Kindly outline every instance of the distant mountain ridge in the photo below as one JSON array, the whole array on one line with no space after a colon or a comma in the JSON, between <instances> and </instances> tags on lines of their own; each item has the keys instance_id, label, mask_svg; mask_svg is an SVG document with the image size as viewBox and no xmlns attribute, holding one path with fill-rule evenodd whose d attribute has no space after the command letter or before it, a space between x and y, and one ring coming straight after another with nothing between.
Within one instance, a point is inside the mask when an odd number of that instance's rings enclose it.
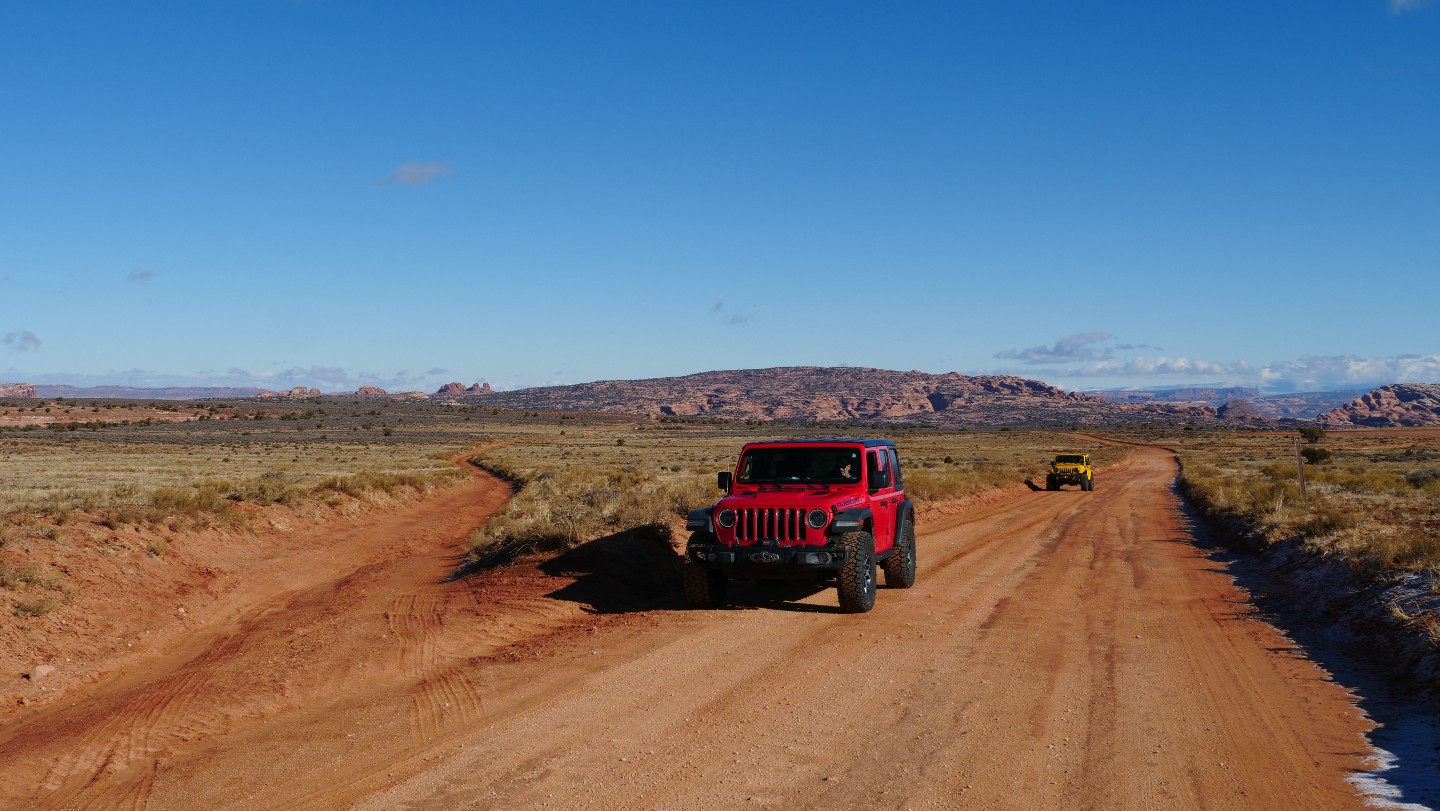
<instances>
[{"instance_id":1,"label":"distant mountain ridge","mask_svg":"<svg viewBox=\"0 0 1440 811\"><path fill-rule=\"evenodd\" d=\"M686 376L637 380L615 380L498 392L484 396L484 405L516 410L561 411L595 411L666 417L714 417L737 419L816 421L874 421L937 425L1055 425L1137 421L1161 416L1214 419L1214 408L1165 404L1109 404L1097 396L1067 392L1039 381L1006 375L970 376L957 373L935 374L852 367L811 367L807 366L705 372Z\"/></svg>"},{"instance_id":2,"label":"distant mountain ridge","mask_svg":"<svg viewBox=\"0 0 1440 811\"><path fill-rule=\"evenodd\" d=\"M107 386L79 387L57 384L39 384L35 386L38 397L45 398L63 397L69 399L94 398L172 400L183 400L217 398L241 398L252 397L263 390L258 388L238 387L172 387L150 388L123 386Z\"/></svg>"}]
</instances>

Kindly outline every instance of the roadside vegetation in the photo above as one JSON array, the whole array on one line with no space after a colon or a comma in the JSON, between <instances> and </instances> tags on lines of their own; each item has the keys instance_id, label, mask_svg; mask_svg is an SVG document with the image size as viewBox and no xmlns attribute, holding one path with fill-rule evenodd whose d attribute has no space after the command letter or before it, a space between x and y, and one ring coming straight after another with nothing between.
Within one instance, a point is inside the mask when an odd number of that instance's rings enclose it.
<instances>
[{"instance_id":1,"label":"roadside vegetation","mask_svg":"<svg viewBox=\"0 0 1440 811\"><path fill-rule=\"evenodd\" d=\"M1440 432L1421 429L1323 432L1310 428L1300 442L1306 487L1302 496L1292 432L1203 432L1170 439L1184 461L1180 485L1200 511L1250 535L1264 545L1295 538L1319 553L1338 555L1360 567L1376 571L1391 569L1433 572L1440 587Z\"/></svg>"},{"instance_id":2,"label":"roadside vegetation","mask_svg":"<svg viewBox=\"0 0 1440 811\"><path fill-rule=\"evenodd\" d=\"M498 564L521 554L561 551L593 539L639 529L674 536L690 509L710 505L720 497L715 473L733 468L741 446L747 441L793 437L880 436L896 439L902 455L907 493L921 505L957 499L1042 476L1055 452L1082 447L1104 465L1119 461L1125 449L1097 447L1063 433L1017 430L958 431L862 424L809 424L682 418L655 421L630 418L604 423L590 417L559 421L553 434L516 438L478 455L475 463L512 481L518 492L502 513L470 536L468 563Z\"/></svg>"},{"instance_id":3,"label":"roadside vegetation","mask_svg":"<svg viewBox=\"0 0 1440 811\"><path fill-rule=\"evenodd\" d=\"M189 403L90 403L86 401L0 401L0 411L11 423L0 427L0 609L22 616L42 616L65 602L70 577L53 552L84 548L103 555L165 558L183 532L210 529L246 533L255 515L276 507L304 513L333 507L352 512L368 504L426 493L465 478L452 458L487 441L493 433L521 435L535 429L536 419L487 415L486 427L479 426L480 408L385 400L329 399L292 402L255 400ZM137 414L179 414L184 421L115 419L130 410ZM22 414L61 420L43 427L15 423ZM102 424L89 419L99 412L111 420Z\"/></svg>"},{"instance_id":4,"label":"roadside vegetation","mask_svg":"<svg viewBox=\"0 0 1440 811\"><path fill-rule=\"evenodd\" d=\"M184 414L186 422L153 420L0 427L0 584L0 611L38 616L64 603L69 576L51 565L46 544L73 544L104 536L125 539L118 549L164 559L187 530L210 529L242 533L266 510L360 509L369 502L411 497L461 480L465 474L451 461L469 449L485 446L471 461L510 480L517 494L498 516L471 535L465 549L468 563L500 562L521 554L561 551L608 535L643 530L678 538L687 511L716 501L715 472L730 469L742 444L751 440L791 437L884 436L897 440L904 461L906 490L921 508L1043 478L1049 458L1061 451L1089 452L1099 468L1098 486L1105 488L1106 469L1124 459L1125 444L1106 445L1065 431L1020 429L950 430L865 424L811 424L498 411L479 404L326 398L295 401L238 401L136 405L135 413ZM1104 432L1121 440L1174 447L1183 461L1182 485L1198 508L1269 543L1292 537L1367 567L1434 571L1440 583L1440 431L1316 432L1302 439L1308 493L1300 497L1292 433L1225 430L1182 424ZM0 403L0 412L88 418L99 413L113 419L126 404Z\"/></svg>"}]
</instances>

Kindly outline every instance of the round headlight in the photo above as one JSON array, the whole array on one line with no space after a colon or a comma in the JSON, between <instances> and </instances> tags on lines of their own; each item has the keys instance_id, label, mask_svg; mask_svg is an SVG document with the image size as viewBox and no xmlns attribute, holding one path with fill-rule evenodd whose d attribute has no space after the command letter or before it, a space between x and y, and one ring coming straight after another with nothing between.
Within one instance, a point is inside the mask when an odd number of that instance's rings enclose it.
<instances>
[{"instance_id":1,"label":"round headlight","mask_svg":"<svg viewBox=\"0 0 1440 811\"><path fill-rule=\"evenodd\" d=\"M729 509L724 509L719 512L716 520L719 526L729 529L735 525L736 516L734 511Z\"/></svg>"},{"instance_id":2,"label":"round headlight","mask_svg":"<svg viewBox=\"0 0 1440 811\"><path fill-rule=\"evenodd\" d=\"M809 526L815 529L820 529L824 527L828 520L828 515L826 511L818 508L810 511L807 515L806 521Z\"/></svg>"}]
</instances>

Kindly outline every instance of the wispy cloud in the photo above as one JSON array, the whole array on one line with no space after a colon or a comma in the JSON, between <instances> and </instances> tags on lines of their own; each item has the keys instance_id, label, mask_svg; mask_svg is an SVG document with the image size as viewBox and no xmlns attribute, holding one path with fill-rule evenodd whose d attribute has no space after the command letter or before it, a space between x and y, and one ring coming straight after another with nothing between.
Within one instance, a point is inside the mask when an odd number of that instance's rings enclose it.
<instances>
[{"instance_id":1,"label":"wispy cloud","mask_svg":"<svg viewBox=\"0 0 1440 811\"><path fill-rule=\"evenodd\" d=\"M12 350L22 352L38 349L43 343L34 333L26 330L8 332L0 339L0 343Z\"/></svg>"},{"instance_id":2,"label":"wispy cloud","mask_svg":"<svg viewBox=\"0 0 1440 811\"><path fill-rule=\"evenodd\" d=\"M1387 5L1389 12L1392 16L1423 10L1431 5L1431 0L1387 0Z\"/></svg>"},{"instance_id":3,"label":"wispy cloud","mask_svg":"<svg viewBox=\"0 0 1440 811\"><path fill-rule=\"evenodd\" d=\"M1050 368L1025 372L1039 375L1049 381L1094 381L1094 385L1240 385L1257 387L1266 392L1323 391L1372 388L1393 383L1440 383L1440 354L1376 357L1304 355L1296 359L1257 364L1244 360L1223 361L1199 358L1158 356L1127 359L1108 358L1077 363L1052 363Z\"/></svg>"},{"instance_id":4,"label":"wispy cloud","mask_svg":"<svg viewBox=\"0 0 1440 811\"><path fill-rule=\"evenodd\" d=\"M1376 358L1367 358L1348 355L1332 356L1305 355L1295 360L1273 363L1260 368L1260 381L1265 388L1296 391L1365 388L1392 383L1440 383L1440 355L1406 355Z\"/></svg>"},{"instance_id":5,"label":"wispy cloud","mask_svg":"<svg viewBox=\"0 0 1440 811\"><path fill-rule=\"evenodd\" d=\"M149 282L153 279L155 274L151 271L147 270L134 270L127 274L127 280L132 283L141 284Z\"/></svg>"},{"instance_id":6,"label":"wispy cloud","mask_svg":"<svg viewBox=\"0 0 1440 811\"><path fill-rule=\"evenodd\" d=\"M1052 346L1037 346L1024 349L1011 349L996 353L995 358L1019 360L1029 364L1055 364L1108 359L1113 356L1113 348L1095 346L1113 338L1110 334L1102 332L1091 332L1069 335L1061 338Z\"/></svg>"},{"instance_id":7,"label":"wispy cloud","mask_svg":"<svg viewBox=\"0 0 1440 811\"><path fill-rule=\"evenodd\" d=\"M442 161L427 161L425 162L406 162L398 164L389 176L377 181L377 185L403 185L412 186L429 184L452 174L453 168L451 163Z\"/></svg>"},{"instance_id":8,"label":"wispy cloud","mask_svg":"<svg viewBox=\"0 0 1440 811\"><path fill-rule=\"evenodd\" d=\"M1178 357L1172 358L1162 356L1152 358L1136 358L1122 361L1108 360L1088 363L1064 370L1065 375L1075 377L1206 377L1243 375L1253 379L1255 371L1243 361L1229 363L1193 358Z\"/></svg>"},{"instance_id":9,"label":"wispy cloud","mask_svg":"<svg viewBox=\"0 0 1440 811\"><path fill-rule=\"evenodd\" d=\"M712 316L719 318L722 323L728 326L738 326L748 323L752 320L752 316L747 313L728 311L725 302L722 300L714 303L710 309Z\"/></svg>"}]
</instances>

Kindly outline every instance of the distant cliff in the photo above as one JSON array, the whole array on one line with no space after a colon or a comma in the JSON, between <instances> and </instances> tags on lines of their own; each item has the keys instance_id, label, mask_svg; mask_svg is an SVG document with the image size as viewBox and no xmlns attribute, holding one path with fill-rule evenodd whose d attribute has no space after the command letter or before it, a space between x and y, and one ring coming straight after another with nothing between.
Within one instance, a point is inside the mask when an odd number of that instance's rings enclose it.
<instances>
[{"instance_id":1,"label":"distant cliff","mask_svg":"<svg viewBox=\"0 0 1440 811\"><path fill-rule=\"evenodd\" d=\"M1381 387L1355 399L1345 406L1331 410L1317 418L1317 424L1327 428L1440 426L1440 384L1394 384Z\"/></svg>"},{"instance_id":2,"label":"distant cliff","mask_svg":"<svg viewBox=\"0 0 1440 811\"><path fill-rule=\"evenodd\" d=\"M19 399L29 399L38 397L37 388L31 384L0 384L0 398Z\"/></svg>"},{"instance_id":3,"label":"distant cliff","mask_svg":"<svg viewBox=\"0 0 1440 811\"><path fill-rule=\"evenodd\" d=\"M160 400L187 400L213 398L240 398L249 397L259 392L259 388L215 387L173 387L147 388L124 386L109 386L79 387L68 385L54 385L42 384L37 386L38 396L45 398L62 397L68 399L137 399Z\"/></svg>"}]
</instances>

